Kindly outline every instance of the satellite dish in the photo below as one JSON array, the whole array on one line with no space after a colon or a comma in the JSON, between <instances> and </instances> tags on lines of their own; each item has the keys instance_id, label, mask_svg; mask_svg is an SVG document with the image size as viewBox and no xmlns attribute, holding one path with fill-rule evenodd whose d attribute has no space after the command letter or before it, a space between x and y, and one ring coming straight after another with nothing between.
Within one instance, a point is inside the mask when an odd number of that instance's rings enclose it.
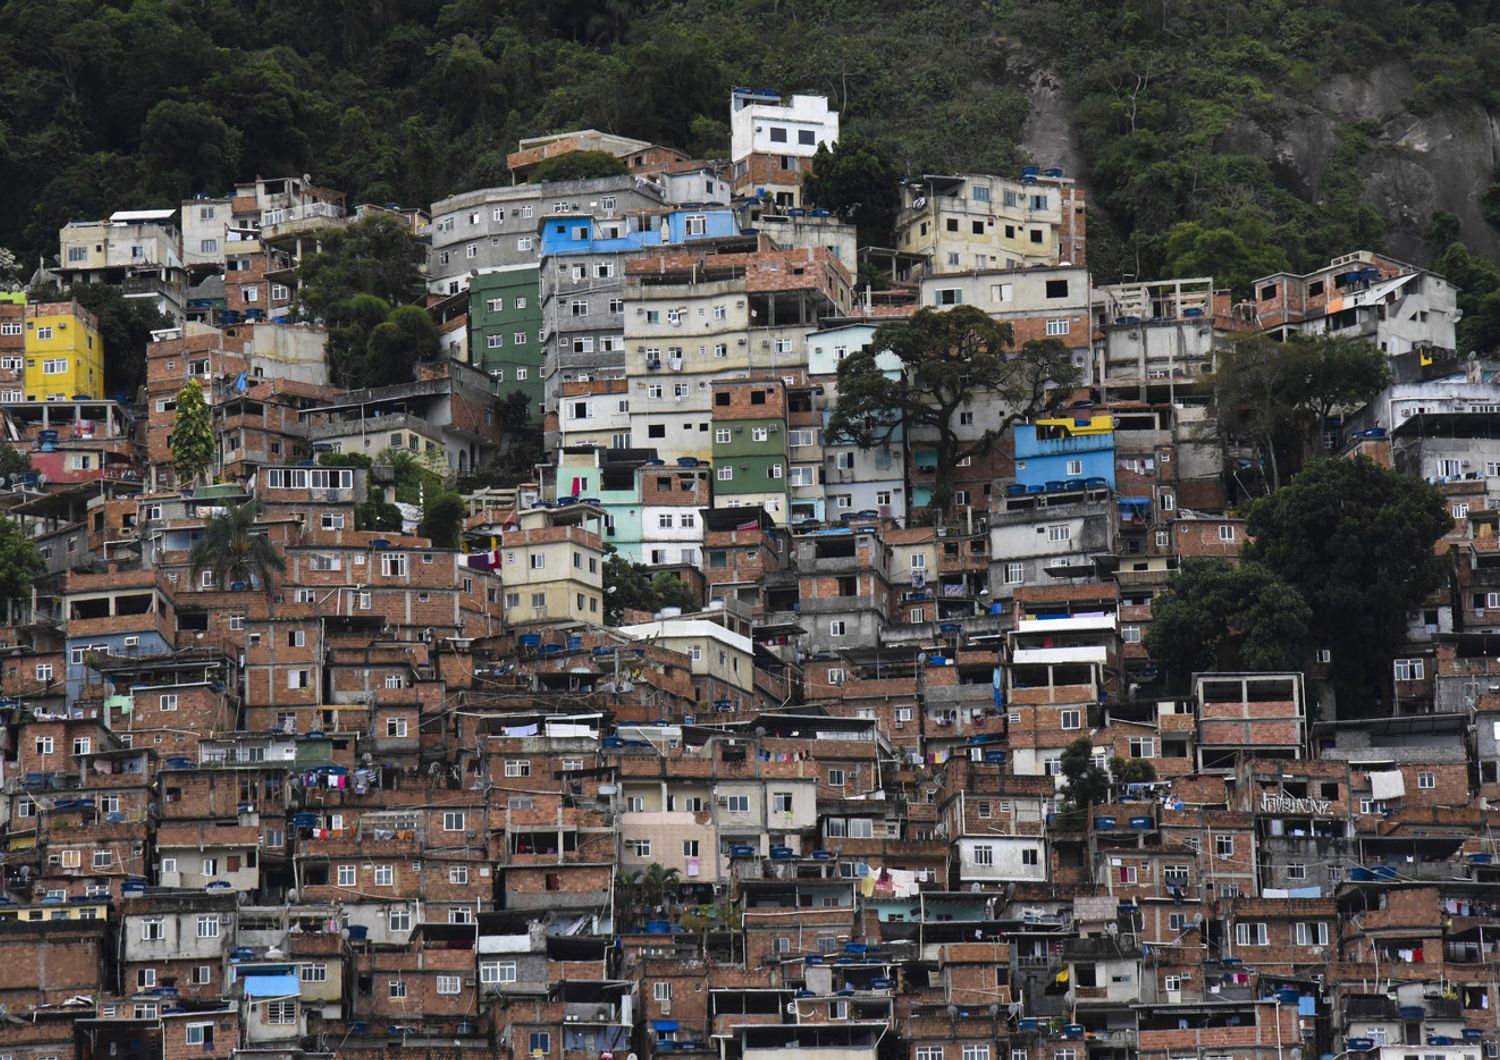
<instances>
[{"instance_id":1,"label":"satellite dish","mask_svg":"<svg viewBox=\"0 0 1500 1060\"><path fill-rule=\"evenodd\" d=\"M302 179L305 184L312 184L312 178L309 173L305 173L302 175Z\"/></svg>"}]
</instances>

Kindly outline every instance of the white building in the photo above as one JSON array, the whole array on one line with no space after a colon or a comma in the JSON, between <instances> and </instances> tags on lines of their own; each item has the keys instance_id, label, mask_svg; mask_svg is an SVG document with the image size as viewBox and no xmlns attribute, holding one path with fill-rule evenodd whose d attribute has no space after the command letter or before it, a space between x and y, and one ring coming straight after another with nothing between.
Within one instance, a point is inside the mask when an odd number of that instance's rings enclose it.
<instances>
[{"instance_id":1,"label":"white building","mask_svg":"<svg viewBox=\"0 0 1500 1060\"><path fill-rule=\"evenodd\" d=\"M736 164L754 154L811 158L820 144L834 145L839 137L839 113L829 109L827 97L795 94L788 100L773 90L737 88L731 94L731 143L732 159Z\"/></svg>"}]
</instances>

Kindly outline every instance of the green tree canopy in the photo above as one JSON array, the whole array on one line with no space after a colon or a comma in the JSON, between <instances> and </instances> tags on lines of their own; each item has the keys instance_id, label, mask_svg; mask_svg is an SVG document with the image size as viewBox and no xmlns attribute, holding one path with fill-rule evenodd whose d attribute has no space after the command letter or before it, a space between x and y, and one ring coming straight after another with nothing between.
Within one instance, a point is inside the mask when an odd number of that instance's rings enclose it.
<instances>
[{"instance_id":1,"label":"green tree canopy","mask_svg":"<svg viewBox=\"0 0 1500 1060\"><path fill-rule=\"evenodd\" d=\"M597 150L583 150L570 152L545 159L532 170L529 183L538 183L583 180L625 175L630 172L626 164L610 152Z\"/></svg>"},{"instance_id":2,"label":"green tree canopy","mask_svg":"<svg viewBox=\"0 0 1500 1060\"><path fill-rule=\"evenodd\" d=\"M1462 356L1472 351L1491 356L1500 351L1500 268L1494 261L1472 254L1461 242L1453 241L1433 263L1433 269L1458 287L1457 304L1463 314L1457 326L1457 349Z\"/></svg>"},{"instance_id":3,"label":"green tree canopy","mask_svg":"<svg viewBox=\"0 0 1500 1060\"><path fill-rule=\"evenodd\" d=\"M191 378L176 394L176 407L172 432L168 440L173 456L173 468L180 484L197 484L205 482L214 462L216 442L202 386L196 378Z\"/></svg>"},{"instance_id":4,"label":"green tree canopy","mask_svg":"<svg viewBox=\"0 0 1500 1060\"><path fill-rule=\"evenodd\" d=\"M35 469L28 453L18 449L8 444L0 444L0 474L7 483L14 483L17 476L34 472Z\"/></svg>"},{"instance_id":5,"label":"green tree canopy","mask_svg":"<svg viewBox=\"0 0 1500 1060\"><path fill-rule=\"evenodd\" d=\"M1308 636L1313 647L1332 651L1331 677L1340 701L1340 716L1357 716L1384 699L1391 652L1406 640L1407 618L1449 575L1451 561L1435 552L1439 540L1453 525L1442 494L1424 481L1396 473L1363 458L1313 461L1288 485L1251 505L1246 526L1251 540L1241 552L1246 560L1261 564L1302 597L1310 609Z\"/></svg>"},{"instance_id":6,"label":"green tree canopy","mask_svg":"<svg viewBox=\"0 0 1500 1060\"><path fill-rule=\"evenodd\" d=\"M874 146L857 136L845 136L831 149L825 144L820 144L813 159L812 169L803 178L803 198L809 205L833 210L845 220L857 226L862 244L890 245L898 203L896 169Z\"/></svg>"},{"instance_id":7,"label":"green tree canopy","mask_svg":"<svg viewBox=\"0 0 1500 1060\"><path fill-rule=\"evenodd\" d=\"M1253 297L1253 280L1290 268L1290 261L1273 228L1260 213L1247 211L1236 217L1223 219L1228 223L1219 227L1208 227L1196 221L1178 223L1166 234L1165 273L1172 277L1213 277L1216 287L1228 287L1234 299L1241 300Z\"/></svg>"},{"instance_id":8,"label":"green tree canopy","mask_svg":"<svg viewBox=\"0 0 1500 1060\"><path fill-rule=\"evenodd\" d=\"M436 547L455 549L459 547L467 514L467 509L463 497L453 491L441 490L427 495L423 517L418 526L418 533L430 539Z\"/></svg>"},{"instance_id":9,"label":"green tree canopy","mask_svg":"<svg viewBox=\"0 0 1500 1060\"><path fill-rule=\"evenodd\" d=\"M669 572L660 572L651 579L651 589L657 600L657 611L663 607L676 607L688 612L701 610L702 602L698 595L687 582L678 576Z\"/></svg>"},{"instance_id":10,"label":"green tree canopy","mask_svg":"<svg viewBox=\"0 0 1500 1060\"><path fill-rule=\"evenodd\" d=\"M320 233L320 249L306 256L298 266L301 313L335 328L356 323L368 324L370 331L382 321L369 323L369 306L355 303L358 295L372 296L390 308L418 301L424 292L419 267L426 263L426 248L399 220L385 214L372 214L350 225L328 229Z\"/></svg>"},{"instance_id":11,"label":"green tree canopy","mask_svg":"<svg viewBox=\"0 0 1500 1060\"><path fill-rule=\"evenodd\" d=\"M270 586L273 574L286 568L279 551L265 534L255 529L260 510L258 503L249 502L232 507L224 513L210 517L205 523L202 534L189 551L189 563L194 578L206 570L213 573L215 586L221 590L232 588L236 583L264 590Z\"/></svg>"},{"instance_id":12,"label":"green tree canopy","mask_svg":"<svg viewBox=\"0 0 1500 1060\"><path fill-rule=\"evenodd\" d=\"M943 311L924 308L905 321L881 326L867 347L844 358L839 365L837 402L827 426L827 436L869 448L892 440L900 430L932 437L937 456L930 510L944 513L951 505L953 474L961 459L987 454L1012 425L1058 402L1069 393L1077 377L1070 350L1056 339L1026 342L1019 350L1012 350L1012 330L970 305ZM992 400L1002 411L976 440L962 440L957 429L957 412L973 400ZM882 352L894 356L898 367L888 372L879 365Z\"/></svg>"},{"instance_id":13,"label":"green tree canopy","mask_svg":"<svg viewBox=\"0 0 1500 1060\"><path fill-rule=\"evenodd\" d=\"M1296 472L1308 454L1322 448L1325 424L1333 414L1356 410L1389 386L1391 374L1386 355L1362 339L1328 335L1292 337L1281 343L1261 334L1247 334L1234 337L1218 352L1216 372L1211 378L1221 429L1230 437L1246 440L1255 448L1270 488L1274 489Z\"/></svg>"},{"instance_id":14,"label":"green tree canopy","mask_svg":"<svg viewBox=\"0 0 1500 1060\"><path fill-rule=\"evenodd\" d=\"M45 561L36 547L24 534L15 522L7 518L0 518L0 598L15 599L29 596L32 585L46 570Z\"/></svg>"},{"instance_id":15,"label":"green tree canopy","mask_svg":"<svg viewBox=\"0 0 1500 1060\"><path fill-rule=\"evenodd\" d=\"M1222 558L1186 559L1162 592L1152 600L1152 620L1146 631L1145 644L1151 659L1166 671L1166 687L1175 693L1186 690L1192 674L1212 670L1282 670L1299 668L1307 655L1310 609L1299 593L1261 564L1249 562L1238 565Z\"/></svg>"},{"instance_id":16,"label":"green tree canopy","mask_svg":"<svg viewBox=\"0 0 1500 1060\"><path fill-rule=\"evenodd\" d=\"M1085 736L1076 739L1064 750L1060 758L1059 767L1066 782L1064 791L1070 810L1077 814L1086 811L1089 806L1108 802L1110 795L1110 777L1106 770L1094 762L1092 741Z\"/></svg>"}]
</instances>

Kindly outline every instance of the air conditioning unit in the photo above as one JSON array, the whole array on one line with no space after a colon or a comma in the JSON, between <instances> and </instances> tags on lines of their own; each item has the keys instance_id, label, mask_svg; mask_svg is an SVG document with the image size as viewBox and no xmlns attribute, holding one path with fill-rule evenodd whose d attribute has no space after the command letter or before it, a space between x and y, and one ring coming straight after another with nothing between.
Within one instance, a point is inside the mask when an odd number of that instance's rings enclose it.
<instances>
[{"instance_id":1,"label":"air conditioning unit","mask_svg":"<svg viewBox=\"0 0 1500 1060\"><path fill-rule=\"evenodd\" d=\"M661 1014L666 1015L671 1014L671 1001L668 999L662 999L659 1003Z\"/></svg>"},{"instance_id":2,"label":"air conditioning unit","mask_svg":"<svg viewBox=\"0 0 1500 1060\"><path fill-rule=\"evenodd\" d=\"M727 795L718 795L716 798L716 804L723 806L727 806L729 800Z\"/></svg>"},{"instance_id":3,"label":"air conditioning unit","mask_svg":"<svg viewBox=\"0 0 1500 1060\"><path fill-rule=\"evenodd\" d=\"M138 647L140 643L140 636L128 636L123 639L123 645L126 649L131 648Z\"/></svg>"}]
</instances>

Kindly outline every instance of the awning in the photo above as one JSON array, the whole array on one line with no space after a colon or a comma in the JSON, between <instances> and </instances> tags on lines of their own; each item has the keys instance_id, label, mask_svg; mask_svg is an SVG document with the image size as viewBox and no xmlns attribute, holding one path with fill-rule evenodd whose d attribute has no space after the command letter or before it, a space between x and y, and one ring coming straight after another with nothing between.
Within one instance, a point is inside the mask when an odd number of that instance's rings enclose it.
<instances>
[{"instance_id":1,"label":"awning","mask_svg":"<svg viewBox=\"0 0 1500 1060\"><path fill-rule=\"evenodd\" d=\"M661 1020L652 1021L652 1030L660 1032L674 1032L679 1030L680 1026L679 1021Z\"/></svg>"},{"instance_id":2,"label":"awning","mask_svg":"<svg viewBox=\"0 0 1500 1060\"><path fill-rule=\"evenodd\" d=\"M296 997L300 995L300 983L295 975L250 975L243 978L245 997Z\"/></svg>"}]
</instances>

